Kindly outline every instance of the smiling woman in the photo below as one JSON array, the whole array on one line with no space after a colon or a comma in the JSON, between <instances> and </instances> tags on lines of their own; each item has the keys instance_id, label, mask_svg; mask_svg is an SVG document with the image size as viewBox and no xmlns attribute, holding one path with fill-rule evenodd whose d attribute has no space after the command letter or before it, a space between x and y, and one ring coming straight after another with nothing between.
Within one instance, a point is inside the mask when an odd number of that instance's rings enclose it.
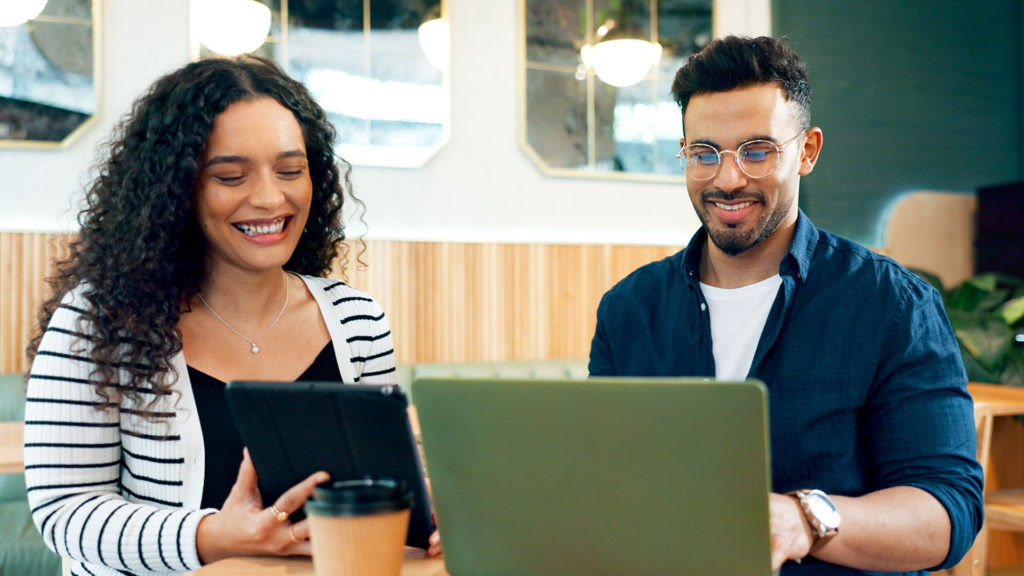
<instances>
[{"instance_id":1,"label":"smiling woman","mask_svg":"<svg viewBox=\"0 0 1024 576\"><path fill-rule=\"evenodd\" d=\"M286 263L295 249L309 213L312 189L302 132L291 112L270 98L232 103L215 121L203 157L196 190L197 218L208 244L207 264L210 277L219 277L218 269L281 267Z\"/></svg>"},{"instance_id":2,"label":"smiling woman","mask_svg":"<svg viewBox=\"0 0 1024 576\"><path fill-rule=\"evenodd\" d=\"M46 303L32 353L25 427L26 482L36 522L49 548L76 561L72 574L108 575L192 570L207 562L235 555L310 555L308 522L287 520L327 474L316 472L265 508L259 496L256 474L228 415L224 391L226 381L248 379L343 381L347 383L393 384L397 381L390 328L381 307L367 294L324 276L338 258L348 260L341 209L352 197L347 165L334 163L335 130L307 90L267 59L247 56L197 61L156 81L116 130L79 216L81 233L57 268L55 297Z\"/></svg>"}]
</instances>

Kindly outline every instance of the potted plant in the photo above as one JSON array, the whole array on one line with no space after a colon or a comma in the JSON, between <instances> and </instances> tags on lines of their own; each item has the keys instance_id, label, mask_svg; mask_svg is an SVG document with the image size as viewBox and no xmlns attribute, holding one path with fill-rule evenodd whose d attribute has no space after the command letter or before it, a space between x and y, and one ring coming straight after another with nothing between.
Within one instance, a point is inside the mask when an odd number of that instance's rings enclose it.
<instances>
[{"instance_id":1,"label":"potted plant","mask_svg":"<svg viewBox=\"0 0 1024 576\"><path fill-rule=\"evenodd\" d=\"M938 289L942 295L945 307L961 349L964 363L969 381L1004 384L1024 387L1024 280L1003 274L987 273L969 278L947 291L937 276L920 270L913 271Z\"/></svg>"}]
</instances>

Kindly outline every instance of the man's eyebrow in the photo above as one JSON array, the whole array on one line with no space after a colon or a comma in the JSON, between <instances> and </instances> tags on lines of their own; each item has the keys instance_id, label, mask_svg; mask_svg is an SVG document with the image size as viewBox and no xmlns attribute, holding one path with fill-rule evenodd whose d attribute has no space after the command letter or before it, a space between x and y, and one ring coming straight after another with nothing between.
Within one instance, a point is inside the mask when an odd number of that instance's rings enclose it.
<instances>
[{"instance_id":1,"label":"man's eyebrow","mask_svg":"<svg viewBox=\"0 0 1024 576\"><path fill-rule=\"evenodd\" d=\"M203 168L218 164L243 163L247 163L251 162L249 157L238 155L221 155L209 159L203 164ZM278 154L277 159L294 158L305 158L306 154L303 150L297 149L292 149Z\"/></svg>"},{"instance_id":2,"label":"man's eyebrow","mask_svg":"<svg viewBox=\"0 0 1024 576\"><path fill-rule=\"evenodd\" d=\"M776 144L778 143L776 139L770 135L752 135L740 141L737 146L741 146L749 142L762 140L771 142ZM713 147L719 150L724 149L714 141L707 139L697 139L692 141L687 140L687 144L701 144Z\"/></svg>"},{"instance_id":3,"label":"man's eyebrow","mask_svg":"<svg viewBox=\"0 0 1024 576\"><path fill-rule=\"evenodd\" d=\"M707 139L698 139L690 140L686 140L687 144L700 144L710 146L720 150L720 146L715 142L711 140Z\"/></svg>"}]
</instances>

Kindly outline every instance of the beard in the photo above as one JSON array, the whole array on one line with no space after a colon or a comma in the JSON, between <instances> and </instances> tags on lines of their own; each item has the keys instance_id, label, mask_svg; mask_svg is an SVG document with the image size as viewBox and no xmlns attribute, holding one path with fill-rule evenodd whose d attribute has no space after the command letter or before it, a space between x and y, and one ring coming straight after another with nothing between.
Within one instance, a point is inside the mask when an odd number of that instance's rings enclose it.
<instances>
[{"instance_id":1,"label":"beard","mask_svg":"<svg viewBox=\"0 0 1024 576\"><path fill-rule=\"evenodd\" d=\"M701 203L694 206L698 216L711 241L724 253L730 256L736 256L756 246L771 237L785 219L790 209L790 204L776 206L771 212L763 211L752 225L744 229L741 224L728 223L711 225L711 213L706 207L712 201L733 201L739 199L755 201L762 206L767 206L764 200L764 194L758 191L729 195L717 190L708 190L701 193Z\"/></svg>"}]
</instances>

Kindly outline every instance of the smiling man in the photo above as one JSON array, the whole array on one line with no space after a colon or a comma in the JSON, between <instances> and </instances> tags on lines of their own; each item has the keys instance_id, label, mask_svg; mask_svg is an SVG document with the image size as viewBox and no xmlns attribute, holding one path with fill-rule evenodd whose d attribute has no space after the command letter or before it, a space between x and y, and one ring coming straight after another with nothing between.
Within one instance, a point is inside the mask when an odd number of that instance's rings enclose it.
<instances>
[{"instance_id":1,"label":"smiling man","mask_svg":"<svg viewBox=\"0 0 1024 576\"><path fill-rule=\"evenodd\" d=\"M776 39L730 37L712 42L677 72L672 91L682 111L684 134L679 155L692 204L703 225L683 251L635 271L610 290L599 306L589 365L592 376L702 376L730 379L758 378L768 388L773 484L770 505L773 564L783 575L924 574L924 570L954 566L970 546L982 523L982 470L976 461L972 405L958 348L937 291L892 260L815 227L798 207L799 180L812 172L824 143L821 129L810 125L810 84L801 58Z\"/></svg>"}]
</instances>

